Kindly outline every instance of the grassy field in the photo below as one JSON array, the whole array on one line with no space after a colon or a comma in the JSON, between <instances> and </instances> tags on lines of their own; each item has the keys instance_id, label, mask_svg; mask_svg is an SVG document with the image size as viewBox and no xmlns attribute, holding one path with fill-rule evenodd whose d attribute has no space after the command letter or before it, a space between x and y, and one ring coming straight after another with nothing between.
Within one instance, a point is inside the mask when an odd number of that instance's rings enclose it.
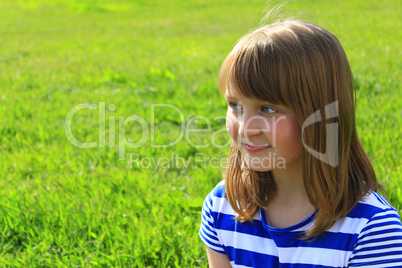
<instances>
[{"instance_id":1,"label":"grassy field","mask_svg":"<svg viewBox=\"0 0 402 268\"><path fill-rule=\"evenodd\" d=\"M238 38L259 25L267 2L261 0L243 1L231 0L149 1L59 1L19 1L3 0L0 4L0 216L0 267L207 267L207 261L204 246L198 237L201 205L205 196L221 178L222 161L228 152L228 138L223 130L226 105L217 88L217 74L220 64ZM348 55L357 87L357 121L359 135L392 204L402 213L401 132L401 38L400 1L327 1L301 0L289 3L285 9L298 18L314 22L328 29L340 39ZM79 142L93 143L84 148L71 141L73 136ZM183 126L187 129L205 130L181 132ZM168 147L156 146L171 143Z\"/></svg>"}]
</instances>

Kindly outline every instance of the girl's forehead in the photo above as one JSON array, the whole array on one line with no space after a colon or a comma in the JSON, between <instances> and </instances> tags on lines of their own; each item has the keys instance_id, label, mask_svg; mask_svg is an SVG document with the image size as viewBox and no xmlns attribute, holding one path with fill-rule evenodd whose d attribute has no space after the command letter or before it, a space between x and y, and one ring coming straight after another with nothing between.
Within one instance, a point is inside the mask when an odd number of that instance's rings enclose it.
<instances>
[{"instance_id":1,"label":"girl's forehead","mask_svg":"<svg viewBox=\"0 0 402 268\"><path fill-rule=\"evenodd\" d=\"M258 98L253 96L246 96L243 94L238 90L226 90L224 96L226 99L247 102L252 102L259 105L268 105L272 107L280 108L282 110L291 110L288 106L282 103L276 103L269 100L263 99Z\"/></svg>"},{"instance_id":2,"label":"girl's forehead","mask_svg":"<svg viewBox=\"0 0 402 268\"><path fill-rule=\"evenodd\" d=\"M246 96L239 91L232 91L226 90L224 97L227 99L233 99L241 101L243 100L246 101L251 101L261 103L271 103L270 101L262 99L252 96Z\"/></svg>"},{"instance_id":3,"label":"girl's forehead","mask_svg":"<svg viewBox=\"0 0 402 268\"><path fill-rule=\"evenodd\" d=\"M264 102L269 102L269 100L262 99L255 96L249 96L244 94L241 90L234 88L226 88L225 92L224 93L224 97L227 98L244 99L256 100Z\"/></svg>"},{"instance_id":4,"label":"girl's forehead","mask_svg":"<svg viewBox=\"0 0 402 268\"><path fill-rule=\"evenodd\" d=\"M252 93L250 92L246 92L233 83L228 83L226 86L225 93L224 91L224 96L242 98L256 98L253 96L246 93Z\"/></svg>"},{"instance_id":5,"label":"girl's forehead","mask_svg":"<svg viewBox=\"0 0 402 268\"><path fill-rule=\"evenodd\" d=\"M259 99L252 96L247 96L243 94L240 90L233 90L226 89L225 94L224 92L224 97L227 99L232 99L241 100L250 99L257 100Z\"/></svg>"},{"instance_id":6,"label":"girl's forehead","mask_svg":"<svg viewBox=\"0 0 402 268\"><path fill-rule=\"evenodd\" d=\"M240 92L238 91L240 90L229 89L231 88L226 88L225 93L224 91L224 96L227 97L246 97Z\"/></svg>"}]
</instances>

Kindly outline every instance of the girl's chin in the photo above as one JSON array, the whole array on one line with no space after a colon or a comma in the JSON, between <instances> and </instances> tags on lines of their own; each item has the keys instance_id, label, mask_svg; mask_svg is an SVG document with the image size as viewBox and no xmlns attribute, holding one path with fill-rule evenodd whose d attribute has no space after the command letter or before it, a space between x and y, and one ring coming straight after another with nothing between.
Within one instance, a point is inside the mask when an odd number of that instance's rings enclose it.
<instances>
[{"instance_id":1,"label":"girl's chin","mask_svg":"<svg viewBox=\"0 0 402 268\"><path fill-rule=\"evenodd\" d=\"M262 172L260 173L272 171L272 169L262 168L264 167L260 168L252 168L251 170L255 171L256 172Z\"/></svg>"},{"instance_id":2,"label":"girl's chin","mask_svg":"<svg viewBox=\"0 0 402 268\"><path fill-rule=\"evenodd\" d=\"M246 159L246 164L247 168L254 171L263 172L267 172L272 170L273 168L272 166L268 165L264 165L261 163L257 163L257 161L247 161Z\"/></svg>"},{"instance_id":3,"label":"girl's chin","mask_svg":"<svg viewBox=\"0 0 402 268\"><path fill-rule=\"evenodd\" d=\"M262 157L264 158L257 157L253 157L249 155L246 154L245 157L246 164L248 168L249 169L255 171L262 172L266 172L271 171L275 169L285 169L286 167L285 159L284 159L280 157Z\"/></svg>"}]
</instances>

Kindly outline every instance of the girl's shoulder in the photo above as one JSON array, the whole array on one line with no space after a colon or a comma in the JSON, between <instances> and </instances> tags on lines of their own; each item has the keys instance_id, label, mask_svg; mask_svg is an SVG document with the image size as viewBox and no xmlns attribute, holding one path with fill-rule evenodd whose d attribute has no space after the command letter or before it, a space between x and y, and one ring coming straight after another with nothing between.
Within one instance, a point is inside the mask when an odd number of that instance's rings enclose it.
<instances>
[{"instance_id":1,"label":"girl's shoulder","mask_svg":"<svg viewBox=\"0 0 402 268\"><path fill-rule=\"evenodd\" d=\"M371 191L362 198L352 210L349 214L349 216L354 216L352 215L358 216L369 219L373 217L375 215L382 212L397 212L397 210L389 204L387 200L377 192Z\"/></svg>"},{"instance_id":2,"label":"girl's shoulder","mask_svg":"<svg viewBox=\"0 0 402 268\"><path fill-rule=\"evenodd\" d=\"M363 197L361 201L361 202L369 204L383 209L392 208L392 207L386 199L378 193L373 191L371 191Z\"/></svg>"},{"instance_id":3,"label":"girl's shoulder","mask_svg":"<svg viewBox=\"0 0 402 268\"><path fill-rule=\"evenodd\" d=\"M225 181L223 180L217 184L214 188L207 196L204 201L204 210L208 211L216 217L218 218L223 215L230 215L230 219L238 215L237 214L232 208L229 202L226 198L226 196Z\"/></svg>"},{"instance_id":4,"label":"girl's shoulder","mask_svg":"<svg viewBox=\"0 0 402 268\"><path fill-rule=\"evenodd\" d=\"M349 266L392 267L402 267L402 244L401 240L402 234L402 225L398 211L389 204L384 197L375 192L370 192L360 200L354 209L348 214L348 227L356 232L350 232L358 235L354 242L353 251L349 259Z\"/></svg>"},{"instance_id":5,"label":"girl's shoulder","mask_svg":"<svg viewBox=\"0 0 402 268\"><path fill-rule=\"evenodd\" d=\"M225 180L223 180L219 182L214 188L211 192L211 193L209 194L217 197L221 197L221 198L225 197L226 192L225 189Z\"/></svg>"},{"instance_id":6,"label":"girl's shoulder","mask_svg":"<svg viewBox=\"0 0 402 268\"><path fill-rule=\"evenodd\" d=\"M214 207L219 207L223 204L221 203L229 202L226 200L226 196L225 183L223 179L221 182L219 182L207 196L204 202L208 204L211 208Z\"/></svg>"}]
</instances>

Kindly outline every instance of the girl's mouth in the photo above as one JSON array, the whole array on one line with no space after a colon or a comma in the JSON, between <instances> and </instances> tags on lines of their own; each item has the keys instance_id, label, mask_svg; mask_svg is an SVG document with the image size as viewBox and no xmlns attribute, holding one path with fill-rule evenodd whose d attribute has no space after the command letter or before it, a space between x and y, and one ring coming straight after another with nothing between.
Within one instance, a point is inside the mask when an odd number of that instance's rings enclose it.
<instances>
[{"instance_id":1,"label":"girl's mouth","mask_svg":"<svg viewBox=\"0 0 402 268\"><path fill-rule=\"evenodd\" d=\"M272 146L268 146L266 145L260 146L254 145L244 144L245 149L250 153L256 153L264 150L271 147Z\"/></svg>"}]
</instances>

